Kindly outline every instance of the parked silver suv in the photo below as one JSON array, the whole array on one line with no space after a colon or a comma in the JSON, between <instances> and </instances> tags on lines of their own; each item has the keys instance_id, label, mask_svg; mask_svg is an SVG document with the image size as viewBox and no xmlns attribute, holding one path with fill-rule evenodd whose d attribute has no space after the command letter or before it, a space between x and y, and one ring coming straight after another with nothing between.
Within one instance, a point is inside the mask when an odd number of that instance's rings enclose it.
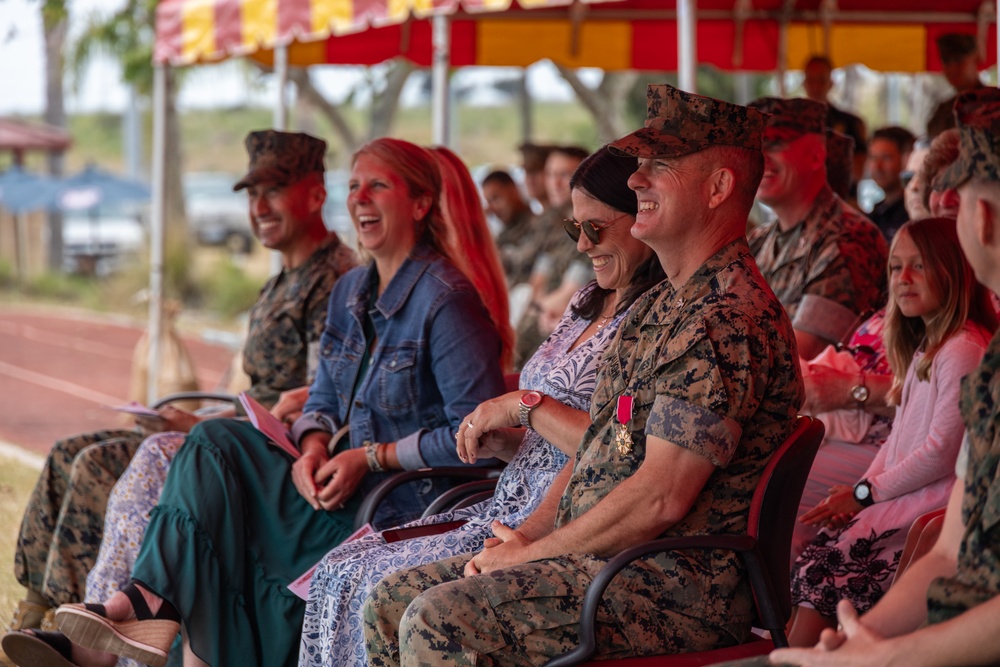
<instances>
[{"instance_id":1,"label":"parked silver suv","mask_svg":"<svg viewBox=\"0 0 1000 667\"><path fill-rule=\"evenodd\" d=\"M234 253L250 253L256 245L249 225L246 193L232 191L233 184L239 179L235 175L222 172L192 172L184 175L183 181L188 222L198 241L206 245L225 246Z\"/></svg>"}]
</instances>

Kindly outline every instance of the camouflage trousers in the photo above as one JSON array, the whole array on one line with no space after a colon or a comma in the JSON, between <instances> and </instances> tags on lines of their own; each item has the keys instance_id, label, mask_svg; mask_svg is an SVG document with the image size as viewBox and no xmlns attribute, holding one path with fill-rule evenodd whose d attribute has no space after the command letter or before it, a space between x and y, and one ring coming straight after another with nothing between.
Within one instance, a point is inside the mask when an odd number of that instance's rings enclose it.
<instances>
[{"instance_id":1,"label":"camouflage trousers","mask_svg":"<svg viewBox=\"0 0 1000 667\"><path fill-rule=\"evenodd\" d=\"M106 505L115 483L124 472L143 439L138 432L127 430L105 430L75 436L56 442L50 452L25 510L15 551L15 576L22 585L39 593L53 606L83 601L87 573L94 566L101 543Z\"/></svg>"},{"instance_id":2,"label":"camouflage trousers","mask_svg":"<svg viewBox=\"0 0 1000 667\"><path fill-rule=\"evenodd\" d=\"M383 579L370 594L364 609L365 636L370 666L381 667L397 665L434 667L440 665L540 665L552 657L566 652L578 644L578 618L595 559L572 556L537 561L474 577L463 577L463 569L469 556L459 556L400 571ZM689 615L659 608L654 621L648 615L627 613L633 606L635 592L613 585L607 591L597 618L597 655L606 659L691 651L733 644L733 638L723 631Z\"/></svg>"}]
</instances>

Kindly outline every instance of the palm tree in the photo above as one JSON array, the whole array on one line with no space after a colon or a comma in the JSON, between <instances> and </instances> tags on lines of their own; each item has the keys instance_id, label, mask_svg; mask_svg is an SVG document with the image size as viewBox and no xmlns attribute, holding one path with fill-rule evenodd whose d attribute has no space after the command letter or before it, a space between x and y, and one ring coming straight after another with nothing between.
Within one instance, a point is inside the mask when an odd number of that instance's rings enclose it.
<instances>
[{"instance_id":1,"label":"palm tree","mask_svg":"<svg viewBox=\"0 0 1000 667\"><path fill-rule=\"evenodd\" d=\"M124 6L110 16L94 16L89 19L84 31L73 46L72 67L77 79L96 54L105 53L117 58L122 66L123 78L139 95L147 98L151 96L153 84L152 50L154 42L154 24L156 0L127 0ZM167 283L183 294L188 289L188 261L176 259L189 257L190 236L186 214L182 183L183 160L179 119L177 111L178 73L172 68L166 68L165 140L165 242L168 270Z\"/></svg>"},{"instance_id":2,"label":"palm tree","mask_svg":"<svg viewBox=\"0 0 1000 667\"><path fill-rule=\"evenodd\" d=\"M45 59L46 103L44 115L45 122L55 127L66 128L67 124L63 86L64 60L64 48L67 34L68 16L65 0L45 0L40 7L42 19ZM62 215L54 212L49 215L49 265L51 270L59 270L62 265L63 246L62 235ZM49 174L56 177L64 175L64 158L61 152L50 151L47 156L47 166Z\"/></svg>"}]
</instances>

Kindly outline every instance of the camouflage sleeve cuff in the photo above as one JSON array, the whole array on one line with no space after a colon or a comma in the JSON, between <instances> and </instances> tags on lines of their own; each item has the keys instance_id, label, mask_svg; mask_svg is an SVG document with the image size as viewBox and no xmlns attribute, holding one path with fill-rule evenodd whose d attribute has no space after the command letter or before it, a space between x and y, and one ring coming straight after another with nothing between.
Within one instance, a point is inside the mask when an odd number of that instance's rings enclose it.
<instances>
[{"instance_id":1,"label":"camouflage sleeve cuff","mask_svg":"<svg viewBox=\"0 0 1000 667\"><path fill-rule=\"evenodd\" d=\"M428 467L420 452L420 436L424 431L423 429L400 439L396 443L395 454L400 464L404 470L415 470Z\"/></svg>"},{"instance_id":2,"label":"camouflage sleeve cuff","mask_svg":"<svg viewBox=\"0 0 1000 667\"><path fill-rule=\"evenodd\" d=\"M332 434L338 430L339 426L337 426L333 418L318 411L315 411L304 414L295 421L291 429L292 439L298 447L302 438L307 432L318 430L324 431Z\"/></svg>"},{"instance_id":3,"label":"camouflage sleeve cuff","mask_svg":"<svg viewBox=\"0 0 1000 667\"><path fill-rule=\"evenodd\" d=\"M831 343L835 344L845 339L851 331L852 327L859 323L857 313L837 302L821 296L806 294L802 299L794 317L793 324L794 329L814 335Z\"/></svg>"},{"instance_id":4,"label":"camouflage sleeve cuff","mask_svg":"<svg viewBox=\"0 0 1000 667\"><path fill-rule=\"evenodd\" d=\"M645 430L646 435L657 437L701 455L708 459L718 468L727 466L740 440L742 429L736 421L721 416L712 411L684 400L662 394L656 396Z\"/></svg>"}]
</instances>

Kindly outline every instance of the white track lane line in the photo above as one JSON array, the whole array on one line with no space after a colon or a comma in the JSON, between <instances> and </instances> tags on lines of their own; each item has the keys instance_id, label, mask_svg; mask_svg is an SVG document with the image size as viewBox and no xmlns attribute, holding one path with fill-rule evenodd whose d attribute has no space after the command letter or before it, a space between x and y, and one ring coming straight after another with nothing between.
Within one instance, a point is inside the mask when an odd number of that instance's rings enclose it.
<instances>
[{"instance_id":1,"label":"white track lane line","mask_svg":"<svg viewBox=\"0 0 1000 667\"><path fill-rule=\"evenodd\" d=\"M0 361L0 373L21 381L27 382L76 397L103 405L116 405L125 401L121 397L108 395L80 385L55 378Z\"/></svg>"}]
</instances>

